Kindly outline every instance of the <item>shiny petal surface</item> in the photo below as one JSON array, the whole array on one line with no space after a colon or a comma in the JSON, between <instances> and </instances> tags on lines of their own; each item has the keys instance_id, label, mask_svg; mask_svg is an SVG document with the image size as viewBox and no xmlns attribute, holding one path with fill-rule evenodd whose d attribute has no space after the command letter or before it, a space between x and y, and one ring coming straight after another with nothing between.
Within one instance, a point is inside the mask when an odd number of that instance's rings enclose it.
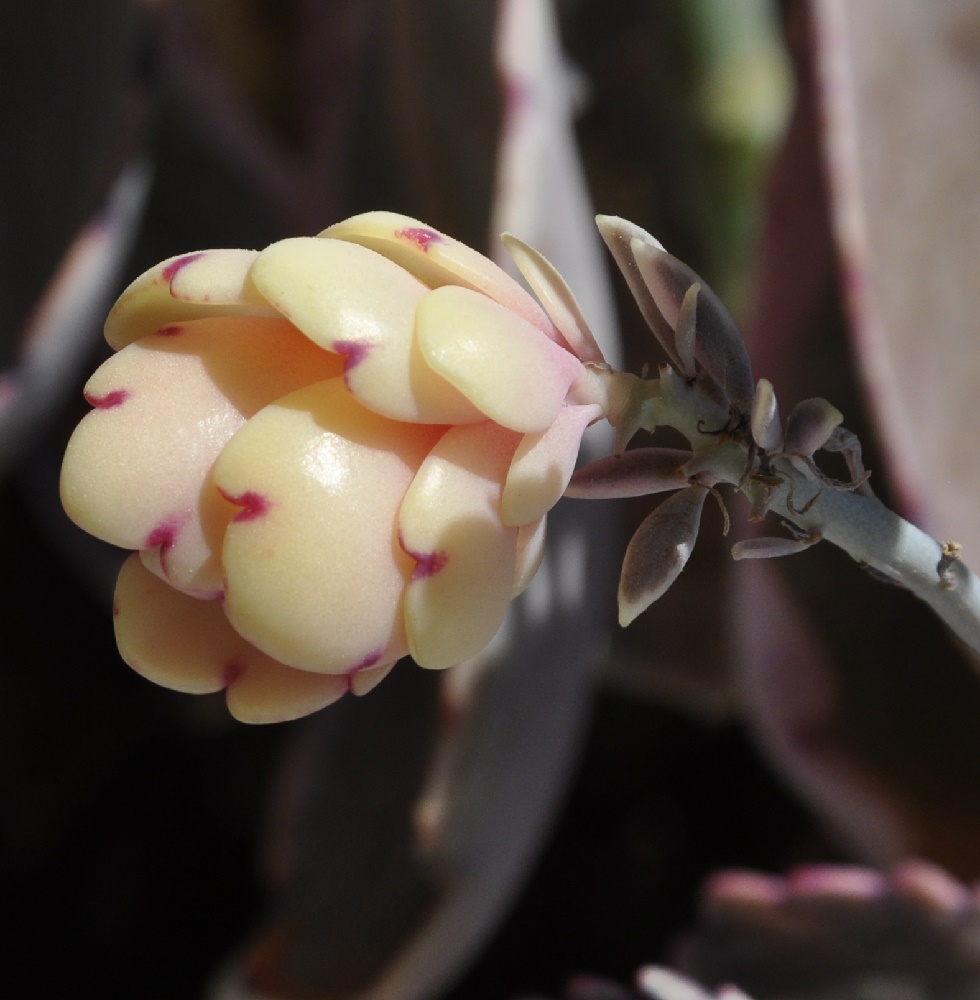
<instances>
[{"instance_id":1,"label":"shiny petal surface","mask_svg":"<svg viewBox=\"0 0 980 1000\"><path fill-rule=\"evenodd\" d=\"M541 335L538 330L485 295L460 287L445 287L429 293L417 308L417 334L423 355L432 368L460 390L474 405L498 424L516 431L533 433L546 430L556 419L571 385L585 375L582 365L572 354Z\"/></svg>"},{"instance_id":2,"label":"shiny petal surface","mask_svg":"<svg viewBox=\"0 0 980 1000\"><path fill-rule=\"evenodd\" d=\"M497 631L511 597L515 579L517 530L503 525L500 518L501 485L520 437L490 422L450 429L424 462L403 501L399 517L399 535L403 549L416 561L405 596L405 615L411 654L422 667L441 668L457 664L483 649Z\"/></svg>"},{"instance_id":3,"label":"shiny petal surface","mask_svg":"<svg viewBox=\"0 0 980 1000\"><path fill-rule=\"evenodd\" d=\"M556 504L563 494L573 473L583 433L588 425L601 416L601 408L594 404L581 405L565 405L559 412L553 424L544 432L526 435L519 444L505 482L501 509L503 522L508 525L521 525L540 519Z\"/></svg>"},{"instance_id":4,"label":"shiny petal surface","mask_svg":"<svg viewBox=\"0 0 980 1000\"><path fill-rule=\"evenodd\" d=\"M315 343L346 358L345 376L350 391L367 407L391 419L429 423L467 423L484 419L482 413L424 361L415 338L415 312L428 290L418 279L377 253L356 244L333 239L297 238L277 242L261 253L251 273L256 286L269 301Z\"/></svg>"},{"instance_id":5,"label":"shiny petal surface","mask_svg":"<svg viewBox=\"0 0 980 1000\"><path fill-rule=\"evenodd\" d=\"M250 269L258 254L255 250L215 249L186 254L163 261L133 281L122 294L108 315L105 326L106 341L116 350L174 323L220 315L243 315L276 316L275 312L256 290L250 279Z\"/></svg>"},{"instance_id":6,"label":"shiny petal surface","mask_svg":"<svg viewBox=\"0 0 980 1000\"><path fill-rule=\"evenodd\" d=\"M235 510L216 491L208 476L217 455L245 420L267 403L305 383L338 374L340 360L317 348L282 318L226 317L186 322L121 349L92 376L84 392L94 408L80 423L69 442L62 470L61 496L69 516L90 533L120 547L146 550L145 564L173 585L190 593L212 595L223 587L218 557L223 529Z\"/></svg>"},{"instance_id":7,"label":"shiny petal surface","mask_svg":"<svg viewBox=\"0 0 980 1000\"><path fill-rule=\"evenodd\" d=\"M256 649L233 630L218 602L197 600L173 589L146 570L134 553L120 571L114 600L115 632L121 657L138 673L157 684L185 693L202 694L227 689L227 703L233 716L243 722L256 723L283 721L304 716L338 700L349 688L348 678L320 675L291 669Z\"/></svg>"},{"instance_id":8,"label":"shiny petal surface","mask_svg":"<svg viewBox=\"0 0 980 1000\"><path fill-rule=\"evenodd\" d=\"M342 379L332 379L294 392L259 412L226 446L215 467L215 480L223 494L242 508L226 532L222 558L226 573L225 607L233 626L254 644L288 665L321 673L348 673L393 661L407 652L401 605L402 593L414 565L395 541L397 510L414 474L445 428L392 422L362 407L347 391Z\"/></svg>"},{"instance_id":9,"label":"shiny petal surface","mask_svg":"<svg viewBox=\"0 0 980 1000\"><path fill-rule=\"evenodd\" d=\"M545 308L548 314L572 350L583 362L605 363L605 359L572 291L553 265L539 252L510 234L506 233L500 237L519 270Z\"/></svg>"},{"instance_id":10,"label":"shiny petal surface","mask_svg":"<svg viewBox=\"0 0 980 1000\"><path fill-rule=\"evenodd\" d=\"M353 242L377 251L411 273L430 288L453 285L481 292L517 314L552 338L558 338L556 330L540 306L518 283L482 254L414 219L391 212L369 212L346 220L330 227L318 235L324 237Z\"/></svg>"}]
</instances>

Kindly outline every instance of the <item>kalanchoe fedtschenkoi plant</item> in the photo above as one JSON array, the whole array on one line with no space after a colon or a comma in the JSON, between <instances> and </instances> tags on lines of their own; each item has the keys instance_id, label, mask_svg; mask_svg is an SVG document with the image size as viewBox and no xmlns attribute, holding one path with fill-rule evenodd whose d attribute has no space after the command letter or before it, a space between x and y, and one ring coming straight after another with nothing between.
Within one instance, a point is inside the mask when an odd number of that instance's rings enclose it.
<instances>
[{"instance_id":1,"label":"kalanchoe fedtschenkoi plant","mask_svg":"<svg viewBox=\"0 0 980 1000\"><path fill-rule=\"evenodd\" d=\"M312 712L345 694L368 691L407 653L423 667L445 668L479 653L495 634L510 601L530 582L541 556L546 514L562 495L601 499L675 490L641 525L626 552L619 594L621 624L628 624L666 590L688 562L707 495L726 483L749 496L756 520L773 510L790 528L790 537L741 541L732 552L738 558L789 554L827 537L864 564L922 596L974 649L980 649L980 588L952 542L941 545L885 509L869 492L856 438L840 426L842 415L824 399L800 402L782 428L771 384L754 380L740 333L710 288L647 233L620 218L600 217L599 228L670 363L649 380L609 369L565 281L540 254L511 236L504 241L544 308L487 258L413 219L378 211L347 220L312 238L286 239L261 251L209 250L167 260L132 282L108 316L105 337L118 352L89 380L85 394L93 407L69 442L62 474L62 497L69 516L91 533L134 552L121 570L113 610L122 658L148 678L178 690L203 694L225 688L231 713L244 721L278 721ZM602 417L617 429L617 453L572 473L583 432ZM623 450L636 432L663 425L679 429L691 448ZM830 480L813 459L819 450L843 452L852 479Z\"/></svg>"}]
</instances>

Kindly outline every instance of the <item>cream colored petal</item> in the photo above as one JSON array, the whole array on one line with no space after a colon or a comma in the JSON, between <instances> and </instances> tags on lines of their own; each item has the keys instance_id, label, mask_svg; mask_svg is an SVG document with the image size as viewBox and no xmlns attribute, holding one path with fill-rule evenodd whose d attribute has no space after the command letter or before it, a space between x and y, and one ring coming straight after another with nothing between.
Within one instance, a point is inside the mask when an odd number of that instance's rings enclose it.
<instances>
[{"instance_id":1,"label":"cream colored petal","mask_svg":"<svg viewBox=\"0 0 980 1000\"><path fill-rule=\"evenodd\" d=\"M349 688L348 678L313 674L289 668L256 649L233 630L217 601L200 601L177 591L148 572L134 553L124 564L117 583L114 603L115 633L121 657L138 673L157 684L185 693L204 694L226 689L230 713L241 721L253 723L283 721L307 715L340 698Z\"/></svg>"},{"instance_id":2,"label":"cream colored petal","mask_svg":"<svg viewBox=\"0 0 980 1000\"><path fill-rule=\"evenodd\" d=\"M551 263L539 252L510 234L505 232L501 238L517 267L536 295L571 349L583 361L604 364L605 359L582 313L576 298L563 278Z\"/></svg>"},{"instance_id":3,"label":"cream colored petal","mask_svg":"<svg viewBox=\"0 0 980 1000\"><path fill-rule=\"evenodd\" d=\"M415 338L415 312L428 289L409 273L373 251L351 243L331 239L297 238L278 242L262 252L251 273L256 286L277 309L320 346L345 357L345 375L349 389L365 406L391 419L428 423L468 423L485 418L461 393L431 369L422 356Z\"/></svg>"},{"instance_id":4,"label":"cream colored petal","mask_svg":"<svg viewBox=\"0 0 980 1000\"><path fill-rule=\"evenodd\" d=\"M398 660L388 663L384 663L371 667L357 670L344 676L349 683L350 691L356 696L360 696L372 690L388 675Z\"/></svg>"},{"instance_id":5,"label":"cream colored petal","mask_svg":"<svg viewBox=\"0 0 980 1000\"><path fill-rule=\"evenodd\" d=\"M505 482L501 507L503 523L510 525L522 525L536 520L546 514L561 498L572 475L585 429L601 416L601 407L595 404L567 405L561 408L553 424L543 432L526 435L519 444Z\"/></svg>"},{"instance_id":6,"label":"cream colored petal","mask_svg":"<svg viewBox=\"0 0 980 1000\"><path fill-rule=\"evenodd\" d=\"M489 422L450 429L424 462L403 501L399 517L399 536L404 550L416 561L405 596L405 616L411 654L422 667L441 668L456 664L482 650L497 631L509 603L515 579L517 530L502 525L499 511L501 484L519 439L517 435Z\"/></svg>"},{"instance_id":7,"label":"cream colored petal","mask_svg":"<svg viewBox=\"0 0 980 1000\"><path fill-rule=\"evenodd\" d=\"M392 422L360 406L339 378L298 390L262 410L228 443L215 466L215 480L225 495L243 507L226 532L222 558L226 574L225 608L235 628L258 647L290 666L322 673L346 673L397 659L407 651L402 609L403 590L414 565L397 544L395 528L398 506L424 458L445 428Z\"/></svg>"},{"instance_id":8,"label":"cream colored petal","mask_svg":"<svg viewBox=\"0 0 980 1000\"><path fill-rule=\"evenodd\" d=\"M417 312L417 334L423 355L433 369L448 380L488 417L505 427L527 433L543 431L554 421L571 386L585 375L583 367L574 356L545 337L537 329L486 296L462 287L446 287L433 291L422 300Z\"/></svg>"},{"instance_id":9,"label":"cream colored petal","mask_svg":"<svg viewBox=\"0 0 980 1000\"><path fill-rule=\"evenodd\" d=\"M248 275L258 254L257 250L215 249L186 254L163 261L134 280L121 295L108 315L105 326L106 341L116 350L171 324L219 315L253 315L273 317L277 314L254 288Z\"/></svg>"},{"instance_id":10,"label":"cream colored petal","mask_svg":"<svg viewBox=\"0 0 980 1000\"><path fill-rule=\"evenodd\" d=\"M536 521L521 525L517 533L516 566L512 597L517 597L527 588L540 566L544 553L544 546L546 535L546 517L543 516Z\"/></svg>"},{"instance_id":11,"label":"cream colored petal","mask_svg":"<svg viewBox=\"0 0 980 1000\"><path fill-rule=\"evenodd\" d=\"M198 595L212 595L223 586L218 556L224 529L236 509L221 498L209 478L214 459L238 428L262 406L304 384L338 374L343 365L337 357L317 348L285 320L250 317L218 317L174 325L167 334L152 334L114 354L92 377L84 390L94 409L81 421L70 440L62 467L61 492L67 514L88 532L123 548L146 549L145 564L179 589Z\"/></svg>"},{"instance_id":12,"label":"cream colored petal","mask_svg":"<svg viewBox=\"0 0 980 1000\"><path fill-rule=\"evenodd\" d=\"M326 229L319 236L357 243L380 253L414 275L431 289L447 285L460 286L483 293L517 314L553 339L560 336L538 303L513 279L484 255L414 219L394 213L375 211L353 217Z\"/></svg>"}]
</instances>

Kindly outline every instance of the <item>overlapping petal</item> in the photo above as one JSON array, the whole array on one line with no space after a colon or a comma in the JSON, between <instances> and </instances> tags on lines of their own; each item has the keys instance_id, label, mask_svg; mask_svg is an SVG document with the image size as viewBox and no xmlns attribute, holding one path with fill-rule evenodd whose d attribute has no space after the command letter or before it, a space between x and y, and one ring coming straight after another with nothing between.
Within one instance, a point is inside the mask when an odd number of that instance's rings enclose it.
<instances>
[{"instance_id":1,"label":"overlapping petal","mask_svg":"<svg viewBox=\"0 0 980 1000\"><path fill-rule=\"evenodd\" d=\"M510 600L515 583L517 529L503 525L500 515L501 485L519 440L519 435L488 421L481 424L451 428L431 451L407 491L399 515L399 535L402 546L415 562L404 598L409 647L415 660L424 667L437 668L453 665L479 652L496 633Z\"/></svg>"},{"instance_id":2,"label":"overlapping petal","mask_svg":"<svg viewBox=\"0 0 980 1000\"><path fill-rule=\"evenodd\" d=\"M597 404L569 405L562 407L551 425L541 433L525 435L518 447L507 475L502 497L501 513L503 522L509 525L522 525L542 517L556 504L563 494L573 473L582 437L587 426L601 416L601 409Z\"/></svg>"},{"instance_id":3,"label":"overlapping petal","mask_svg":"<svg viewBox=\"0 0 980 1000\"><path fill-rule=\"evenodd\" d=\"M108 315L105 326L106 341L116 350L174 323L216 316L248 315L275 316L275 312L251 283L250 270L259 253L253 250L215 249L181 255L162 262L135 279L122 294Z\"/></svg>"},{"instance_id":4,"label":"overlapping petal","mask_svg":"<svg viewBox=\"0 0 980 1000\"><path fill-rule=\"evenodd\" d=\"M415 338L415 311L428 292L427 287L398 265L370 249L333 239L293 238L274 244L259 255L251 274L256 286L273 305L317 344L344 357L346 382L353 395L374 411L397 420L431 423L468 423L484 419L484 414L424 361Z\"/></svg>"},{"instance_id":5,"label":"overlapping petal","mask_svg":"<svg viewBox=\"0 0 980 1000\"><path fill-rule=\"evenodd\" d=\"M233 511L209 481L211 466L228 440L260 407L312 379L325 379L340 372L341 360L318 349L283 320L248 317L218 317L181 323L127 346L104 363L86 385L86 395L94 408L77 427L67 447L61 478L62 500L70 516L90 533L125 548L147 550L146 563L177 588L193 593L212 594L222 588L222 575L218 558L223 530Z\"/></svg>"},{"instance_id":6,"label":"overlapping petal","mask_svg":"<svg viewBox=\"0 0 980 1000\"><path fill-rule=\"evenodd\" d=\"M401 611L402 594L414 563L399 547L393 533L398 507L414 475L445 428L391 421L362 407L347 391L342 379L334 379L293 392L260 411L226 446L215 466L215 482L224 495L242 508L226 531L222 557L226 577L225 608L234 627L252 643L288 665L321 673L347 673L396 660L408 651Z\"/></svg>"},{"instance_id":7,"label":"overlapping petal","mask_svg":"<svg viewBox=\"0 0 980 1000\"><path fill-rule=\"evenodd\" d=\"M557 417L571 386L584 376L583 366L572 354L541 335L538 330L490 298L468 289L449 286L433 291L420 302L417 315L418 338L423 356L429 365L496 423L514 430L533 433L547 429Z\"/></svg>"},{"instance_id":8,"label":"overlapping petal","mask_svg":"<svg viewBox=\"0 0 980 1000\"><path fill-rule=\"evenodd\" d=\"M144 568L135 553L125 562L118 579L114 601L116 639L122 658L142 676L163 686L186 693L203 694L225 690L231 714L243 722L274 722L300 717L334 702L350 689L347 677L315 674L289 668L256 649L231 627L218 602L198 600L176 591Z\"/></svg>"},{"instance_id":9,"label":"overlapping petal","mask_svg":"<svg viewBox=\"0 0 980 1000\"><path fill-rule=\"evenodd\" d=\"M456 285L484 294L533 325L557 342L562 343L562 338L541 307L519 284L488 258L460 242L412 218L394 213L375 211L352 217L326 229L318 236L356 243L376 251L416 277L429 288Z\"/></svg>"}]
</instances>

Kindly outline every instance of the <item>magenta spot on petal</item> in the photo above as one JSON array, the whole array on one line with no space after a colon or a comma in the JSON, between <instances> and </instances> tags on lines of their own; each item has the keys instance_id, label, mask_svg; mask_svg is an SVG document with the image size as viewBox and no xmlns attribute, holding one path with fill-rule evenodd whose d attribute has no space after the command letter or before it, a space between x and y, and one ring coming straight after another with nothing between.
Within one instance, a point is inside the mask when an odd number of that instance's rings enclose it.
<instances>
[{"instance_id":1,"label":"magenta spot on petal","mask_svg":"<svg viewBox=\"0 0 980 1000\"><path fill-rule=\"evenodd\" d=\"M149 549L159 547L162 549L171 549L174 543L178 526L174 521L167 521L153 528L146 538L143 547Z\"/></svg>"},{"instance_id":2,"label":"magenta spot on petal","mask_svg":"<svg viewBox=\"0 0 980 1000\"><path fill-rule=\"evenodd\" d=\"M411 227L398 230L394 233L396 237L406 239L414 243L424 252L428 252L430 245L436 243L443 242L444 238L441 234L433 230L422 227Z\"/></svg>"},{"instance_id":3,"label":"magenta spot on petal","mask_svg":"<svg viewBox=\"0 0 980 1000\"><path fill-rule=\"evenodd\" d=\"M170 287L170 294L174 297L173 283L176 277L183 268L204 256L204 252L201 251L180 257L170 262L162 271L162 276L168 283Z\"/></svg>"},{"instance_id":4,"label":"magenta spot on petal","mask_svg":"<svg viewBox=\"0 0 980 1000\"><path fill-rule=\"evenodd\" d=\"M345 377L355 367L369 354L371 345L360 342L341 340L333 342L332 348L335 352L343 357L345 361L344 370Z\"/></svg>"},{"instance_id":5,"label":"magenta spot on petal","mask_svg":"<svg viewBox=\"0 0 980 1000\"><path fill-rule=\"evenodd\" d=\"M119 406L129 398L130 394L128 390L124 389L117 389L111 391L103 396L98 396L89 392L84 393L84 397L89 404L97 409L110 409Z\"/></svg>"},{"instance_id":6,"label":"magenta spot on petal","mask_svg":"<svg viewBox=\"0 0 980 1000\"><path fill-rule=\"evenodd\" d=\"M254 520L266 514L272 505L268 498L255 491L247 491L239 495L232 495L223 490L218 490L224 498L230 502L243 508L233 519L234 523L239 523Z\"/></svg>"},{"instance_id":7,"label":"magenta spot on petal","mask_svg":"<svg viewBox=\"0 0 980 1000\"><path fill-rule=\"evenodd\" d=\"M118 602L114 601L112 607L112 614L113 618L117 618L120 613L120 607Z\"/></svg>"},{"instance_id":8,"label":"magenta spot on petal","mask_svg":"<svg viewBox=\"0 0 980 1000\"><path fill-rule=\"evenodd\" d=\"M175 543L177 535L182 525L183 518L172 517L153 528L144 541L142 548L149 549L159 548L160 565L165 575L169 577L168 556Z\"/></svg>"},{"instance_id":9,"label":"magenta spot on petal","mask_svg":"<svg viewBox=\"0 0 980 1000\"><path fill-rule=\"evenodd\" d=\"M406 544L400 528L398 528L398 540L401 547L406 553L416 561L416 565L409 582L411 582L430 577L442 570L449 561L449 553L442 551L438 551L426 553L412 550Z\"/></svg>"},{"instance_id":10,"label":"magenta spot on petal","mask_svg":"<svg viewBox=\"0 0 980 1000\"><path fill-rule=\"evenodd\" d=\"M184 332L184 326L177 324L172 324L163 327L157 330L157 336L170 337L176 336Z\"/></svg>"},{"instance_id":11,"label":"magenta spot on petal","mask_svg":"<svg viewBox=\"0 0 980 1000\"><path fill-rule=\"evenodd\" d=\"M447 564L449 560L449 553L438 551L428 553L409 553L416 559L417 563L410 580L415 581L433 576L442 570Z\"/></svg>"},{"instance_id":12,"label":"magenta spot on petal","mask_svg":"<svg viewBox=\"0 0 980 1000\"><path fill-rule=\"evenodd\" d=\"M367 669L377 664L383 655L384 649L379 649L368 654L359 661L355 665L344 672L345 676L349 677L354 674Z\"/></svg>"},{"instance_id":13,"label":"magenta spot on petal","mask_svg":"<svg viewBox=\"0 0 980 1000\"><path fill-rule=\"evenodd\" d=\"M244 666L237 661L232 660L226 663L222 668L222 681L225 688L229 687L242 676L245 670Z\"/></svg>"}]
</instances>

